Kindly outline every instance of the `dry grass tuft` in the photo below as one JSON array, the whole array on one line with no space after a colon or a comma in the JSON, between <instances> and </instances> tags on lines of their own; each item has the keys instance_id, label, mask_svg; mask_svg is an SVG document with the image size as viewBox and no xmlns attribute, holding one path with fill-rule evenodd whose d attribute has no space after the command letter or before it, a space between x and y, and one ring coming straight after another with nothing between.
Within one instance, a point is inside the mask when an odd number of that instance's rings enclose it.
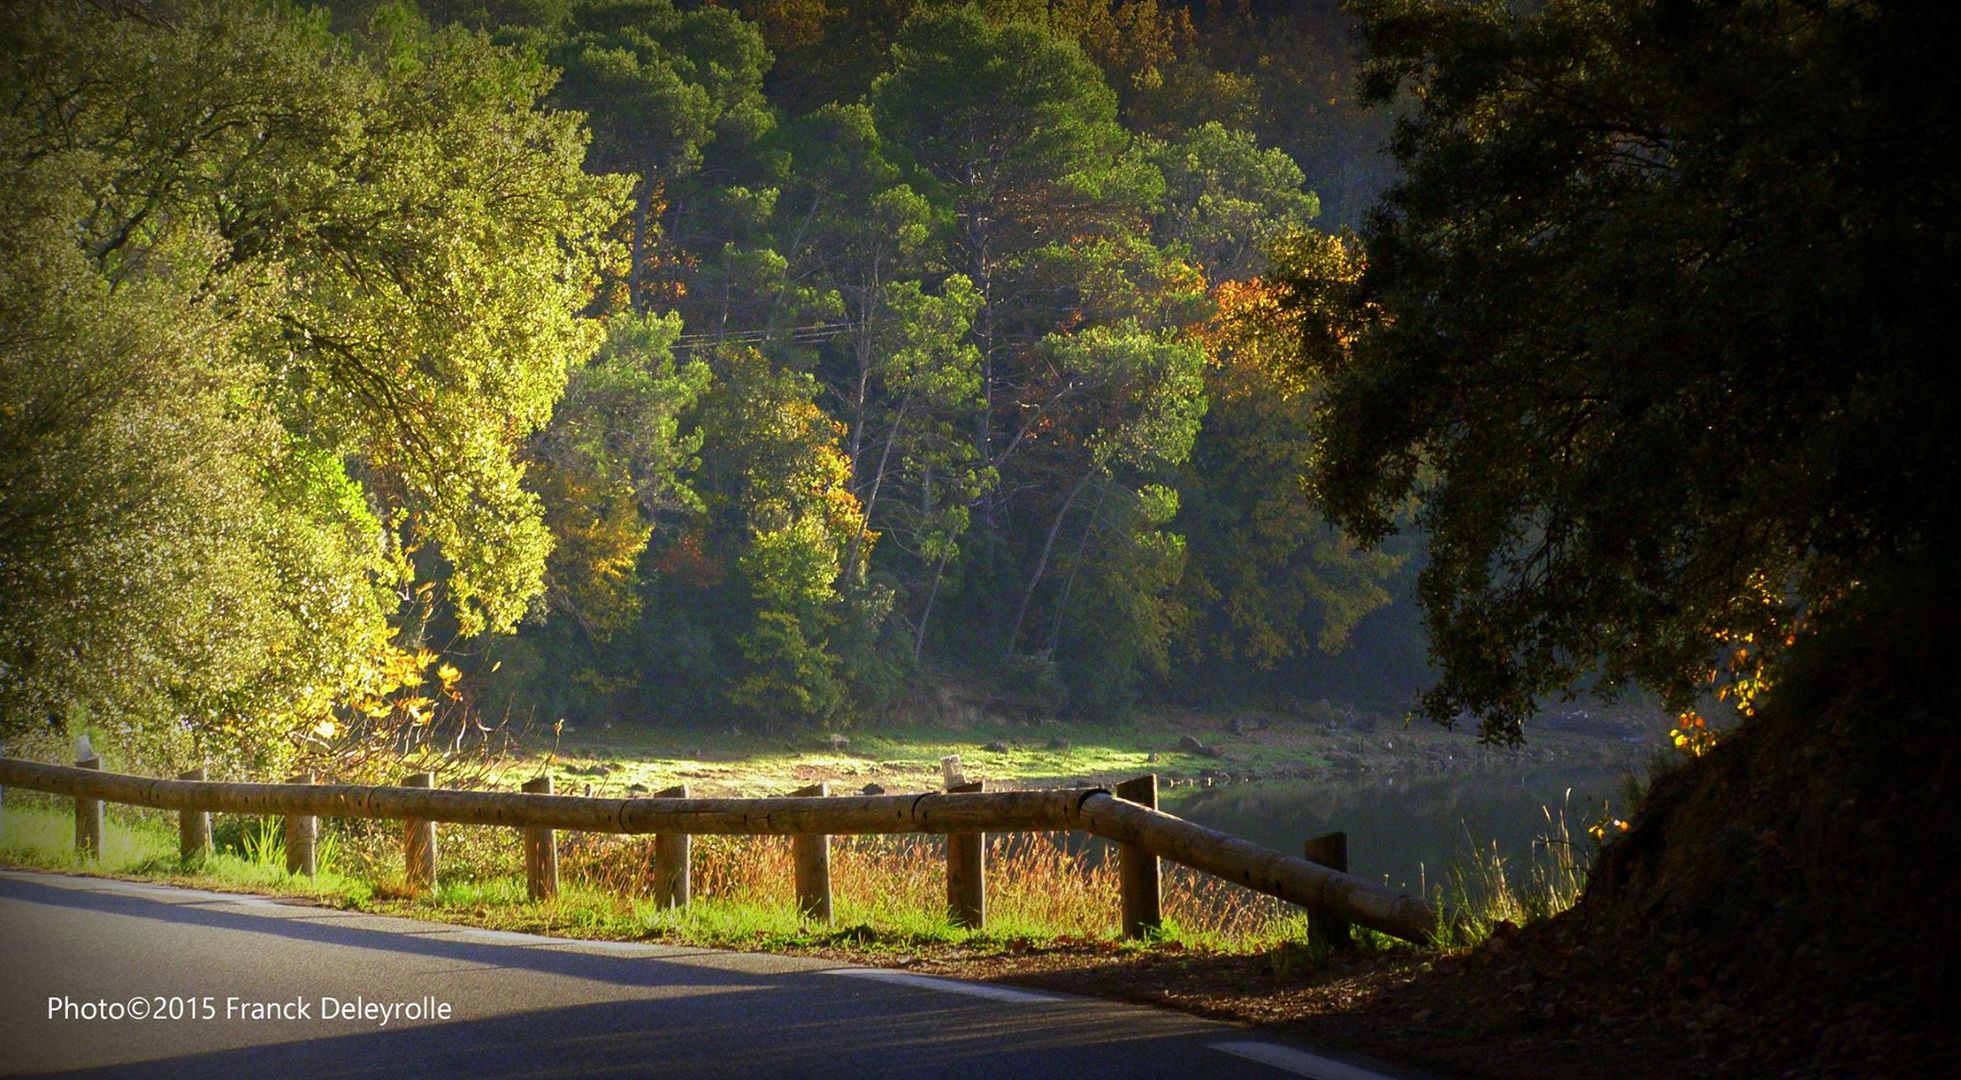
<instances>
[{"instance_id":1,"label":"dry grass tuft","mask_svg":"<svg viewBox=\"0 0 1961 1080\"><path fill-rule=\"evenodd\" d=\"M1118 929L1118 877L1114 849L1100 841L1085 842L1064 833L990 834L987 855L989 933L1005 937L1092 938L1112 936ZM943 836L834 836L831 852L834 909L839 923L893 925L959 935L945 920L945 842ZM1300 912L1282 901L1168 862L1164 866L1164 911L1178 935L1221 947L1262 947L1300 932ZM785 837L696 836L693 841L692 880L695 900L782 911L794 908L794 871L790 841ZM654 878L652 838L571 833L561 840L561 873L569 886L630 901L651 896Z\"/></svg>"}]
</instances>

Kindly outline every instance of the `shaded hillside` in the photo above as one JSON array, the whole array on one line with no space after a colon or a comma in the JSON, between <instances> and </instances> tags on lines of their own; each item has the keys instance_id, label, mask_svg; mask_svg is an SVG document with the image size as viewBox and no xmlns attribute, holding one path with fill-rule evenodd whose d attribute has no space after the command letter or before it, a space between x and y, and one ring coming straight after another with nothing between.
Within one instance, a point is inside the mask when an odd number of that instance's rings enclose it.
<instances>
[{"instance_id":1,"label":"shaded hillside","mask_svg":"<svg viewBox=\"0 0 1961 1080\"><path fill-rule=\"evenodd\" d=\"M1957 1053L1956 1028L1946 1009L1961 989L1953 941L1953 904L1961 889L1955 861L1961 839L1952 801L1958 749L1953 716L1961 685L1955 665L1954 587L1951 578L1939 589L1881 595L1797 658L1791 678L1758 717L1694 765L1658 779L1627 836L1606 851L1581 908L1568 917L1615 954L1642 958L1636 969L1664 1000L1702 1015L1701 1037L1715 1057L1809 1069L1930 1070Z\"/></svg>"},{"instance_id":2,"label":"shaded hillside","mask_svg":"<svg viewBox=\"0 0 1961 1080\"><path fill-rule=\"evenodd\" d=\"M1606 848L1578 907L1517 932L1505 927L1467 956L1439 959L1433 971L1382 984L1357 1013L1303 1016L1305 1033L1397 1053L1456 1070L1503 1076L1794 1075L1953 1075L1961 1050L1947 1006L1958 994L1951 906L1961 887L1954 860L1961 838L1951 804L1957 759L1952 578L1937 588L1887 590L1801 652L1791 678L1761 713L1705 756L1657 779L1626 834Z\"/></svg>"}]
</instances>

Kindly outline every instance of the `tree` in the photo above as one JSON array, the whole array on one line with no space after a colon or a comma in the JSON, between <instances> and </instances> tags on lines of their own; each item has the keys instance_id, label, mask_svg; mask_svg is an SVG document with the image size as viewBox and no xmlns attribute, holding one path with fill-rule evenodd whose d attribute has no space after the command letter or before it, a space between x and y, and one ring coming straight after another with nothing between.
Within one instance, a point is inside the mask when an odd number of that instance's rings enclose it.
<instances>
[{"instance_id":1,"label":"tree","mask_svg":"<svg viewBox=\"0 0 1961 1080\"><path fill-rule=\"evenodd\" d=\"M1117 122L1115 96L1077 46L1027 22L991 25L978 8L967 6L919 15L907 23L894 47L893 70L876 82L870 95L879 131L907 152L953 207L953 267L967 277L982 298L973 333L982 358L983 424L978 440L983 459L1000 466L996 411L1007 404L1004 388L1013 346L1032 342L1055 325L1060 306L1044 306L1012 327L1006 310L1019 257L1046 245L1072 243L1117 231L1155 202L1163 187L1154 170L1131 153L1129 136Z\"/></svg>"},{"instance_id":2,"label":"tree","mask_svg":"<svg viewBox=\"0 0 1961 1080\"><path fill-rule=\"evenodd\" d=\"M1316 195L1303 191L1304 177L1298 165L1281 150L1259 148L1252 133L1232 130L1211 120L1161 148L1153 155L1165 177L1167 190L1157 227L1162 240L1184 245L1212 280L1242 279L1263 272L1265 252L1302 228L1320 212Z\"/></svg>"},{"instance_id":3,"label":"tree","mask_svg":"<svg viewBox=\"0 0 1961 1080\"><path fill-rule=\"evenodd\" d=\"M1068 570L1050 602L1046 643L1032 651L1051 653L1066 642L1065 622L1081 569L1100 556L1105 572L1089 579L1122 588L1091 593L1102 598L1127 598L1125 618L1106 610L1104 652L1121 661L1086 673L1085 682L1111 681L1113 698L1127 695L1140 656L1160 671L1169 623L1157 610L1182 565L1182 539L1158 531L1176 515L1177 491L1152 481L1187 459L1207 407L1202 378L1203 350L1195 343L1125 324L1046 338L1042 349L1049 365L1059 371L1078 415L1038 436L1029 466L1048 479L1043 486L1048 520L1002 648L1011 656L1020 648L1037 600L1059 555L1067 558ZM1129 567L1115 566L1097 540L1117 540L1116 548L1141 559ZM1112 625L1134 634L1119 648L1107 643ZM1056 546L1070 526L1076 530L1073 552Z\"/></svg>"},{"instance_id":4,"label":"tree","mask_svg":"<svg viewBox=\"0 0 1961 1080\"><path fill-rule=\"evenodd\" d=\"M1360 550L1318 514L1305 480L1314 465L1313 395L1294 364L1297 341L1280 306L1285 289L1258 279L1222 283L1216 291L1220 312L1207 330L1212 361L1205 371L1210 407L1179 486L1184 496L1175 525L1188 537L1187 568L1178 586L1179 600L1192 612L1183 649L1195 666L1244 676L1273 671L1308 652L1340 652L1359 620L1390 602L1384 584L1401 560L1382 553ZM1316 251L1316 241L1300 236L1276 248L1277 273L1284 274Z\"/></svg>"},{"instance_id":5,"label":"tree","mask_svg":"<svg viewBox=\"0 0 1961 1080\"><path fill-rule=\"evenodd\" d=\"M762 93L762 80L771 58L755 28L730 11L713 5L677 9L670 0L575 0L557 18L550 15L504 29L504 33L539 50L565 73L553 96L556 103L590 114L594 130L593 162L602 169L636 175L627 282L630 302L644 308L653 303L655 244L662 212L673 202L671 186L693 175L702 165L705 148L718 139L749 142L772 124Z\"/></svg>"},{"instance_id":6,"label":"tree","mask_svg":"<svg viewBox=\"0 0 1961 1080\"><path fill-rule=\"evenodd\" d=\"M72 687L78 712L117 718L163 761L201 751L231 762L275 759L359 722L397 654L389 620L440 592L464 633L510 628L540 589L548 540L515 454L598 339L579 312L590 300L624 188L582 170L585 142L576 117L537 108L550 76L542 66L459 30L433 31L393 11L364 50L329 32L324 15L244 2L173 6L140 18L121 9L35 3L4 24L5 160L0 289L7 312L7 481L0 493L0 577L50 605L9 614L0 666L7 728L61 726Z\"/></svg>"},{"instance_id":7,"label":"tree","mask_svg":"<svg viewBox=\"0 0 1961 1080\"><path fill-rule=\"evenodd\" d=\"M1296 279L1296 300L1312 330L1304 364L1327 387L1316 408L1318 491L1337 521L1364 539L1380 539L1412 495L1432 547L1419 587L1443 673L1422 707L1443 722L1473 710L1486 740L1516 740L1536 701L1597 669L1609 688L1636 680L1686 712L1711 689L1750 699L1819 614L1948 536L1955 514L1956 398L1936 367L1956 300L1954 95L1940 46L1943 16L1912 5L1819 5L1763 0L1726 7L1575 0L1517 13L1505 5L1386 0L1362 5L1372 95L1406 94L1416 107L1399 123L1394 146L1406 172L1364 230L1365 273L1335 260Z\"/></svg>"},{"instance_id":8,"label":"tree","mask_svg":"<svg viewBox=\"0 0 1961 1080\"><path fill-rule=\"evenodd\" d=\"M716 354L717 382L703 400L701 425L705 442L698 488L708 509L703 550L722 554L734 589L723 590L710 614L725 645L724 684L728 702L773 728L846 718L851 672L840 672L841 642L863 642L883 619L890 601L857 595L875 535L866 530L863 512L850 489L849 463L838 447L840 428L813 403L817 386L808 375L776 369L754 349L728 347Z\"/></svg>"},{"instance_id":9,"label":"tree","mask_svg":"<svg viewBox=\"0 0 1961 1080\"><path fill-rule=\"evenodd\" d=\"M733 0L733 6L757 25L777 62L767 76L770 98L786 111L805 114L831 104L857 101L886 66L895 36L910 14L922 5L921 0Z\"/></svg>"},{"instance_id":10,"label":"tree","mask_svg":"<svg viewBox=\"0 0 1961 1080\"><path fill-rule=\"evenodd\" d=\"M290 750L288 739L323 720L349 660L374 647L388 604L389 561L374 539L381 527L337 461L285 436L259 387L262 379L213 305L198 302L196 284L166 270L113 287L92 269L71 224L87 215L90 178L69 159L13 172L0 222L0 320L0 583L8 599L0 608L0 730L7 735L58 735L72 724L112 725L120 746L150 762L171 763L206 757L221 767Z\"/></svg>"},{"instance_id":11,"label":"tree","mask_svg":"<svg viewBox=\"0 0 1961 1080\"><path fill-rule=\"evenodd\" d=\"M697 465L701 433L682 430L680 417L691 409L709 384L709 367L699 360L676 366L670 350L680 330L680 319L625 311L608 318L608 340L593 360L576 371L550 425L535 438L528 456L545 474L540 481L569 489L547 498L547 512L559 541L547 571L547 606L572 618L599 640L622 628L637 604L634 566L654 527L693 513L700 505L682 477Z\"/></svg>"},{"instance_id":12,"label":"tree","mask_svg":"<svg viewBox=\"0 0 1961 1080\"><path fill-rule=\"evenodd\" d=\"M1325 221L1337 227L1357 227L1377 198L1396 178L1396 164L1385 151L1395 109L1374 107L1358 94L1357 42L1351 8L1340 0L1298 0L1283 4L1240 4L1207 19L1192 58L1174 69L1154 107L1191 130L1211 118L1257 134L1261 142L1284 150L1313 180Z\"/></svg>"}]
</instances>

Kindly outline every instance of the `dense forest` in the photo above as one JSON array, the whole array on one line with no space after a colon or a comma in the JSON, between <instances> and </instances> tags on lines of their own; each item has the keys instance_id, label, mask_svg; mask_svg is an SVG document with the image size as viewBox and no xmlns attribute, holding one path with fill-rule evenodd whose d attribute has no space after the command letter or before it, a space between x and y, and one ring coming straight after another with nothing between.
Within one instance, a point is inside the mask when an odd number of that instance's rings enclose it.
<instances>
[{"instance_id":1,"label":"dense forest","mask_svg":"<svg viewBox=\"0 0 1961 1080\"><path fill-rule=\"evenodd\" d=\"M1385 112L1358 104L1349 23L1334 6L1081 1L985 3L608 0L300 6L235 2L25 6L6 19L5 495L0 562L10 600L0 636L6 730L19 734L109 724L161 759L268 757L476 734L499 718L839 727L879 716L933 671L994 681L1054 715L1110 718L1147 699L1281 691L1405 702L1425 670L1420 632L1406 604L1411 545L1364 552L1313 512L1305 485L1311 388L1298 374L1277 277L1334 253L1324 231L1355 222L1388 179Z\"/></svg>"},{"instance_id":2,"label":"dense forest","mask_svg":"<svg viewBox=\"0 0 1961 1080\"><path fill-rule=\"evenodd\" d=\"M1512 744L1558 695L1641 689L1671 709L1681 758L1604 848L1579 908L1484 950L1457 978L1459 1002L1561 991L1528 1013L1496 1000L1491 1027L1513 1048L1541 1017L1605 1039L1593 1016L1561 1013L1580 981L1738 1038L1730 1072L1951 1072L1955 769L1958 401L1941 354L1961 299L1953 8L1882 0L1242 0L395 0L39 0L0 14L0 730L11 748L99 729L151 770L208 760L219 775L264 774L301 756L358 780L363 762L483 741L505 718L829 730L879 720L938 680L973 679L1044 714L1100 720L1146 703L1276 695L1368 699Z\"/></svg>"},{"instance_id":3,"label":"dense forest","mask_svg":"<svg viewBox=\"0 0 1961 1080\"><path fill-rule=\"evenodd\" d=\"M1712 704L1748 718L1792 644L1941 531L1954 446L1949 399L1919 389L1951 277L1939 271L1942 100L1883 72L1918 55L1885 12L1742 4L1734 24L1673 6L1396 2L1357 5L1075 0L750 0L514 0L510 3L201 1L25 4L5 20L0 479L0 718L15 737L108 723L160 759L273 757L474 737L503 717L832 729L879 717L935 678L978 678L1044 715L1107 719L1145 700L1357 696L1512 740L1549 694L1643 686L1679 713L1678 744L1706 750Z\"/></svg>"}]
</instances>

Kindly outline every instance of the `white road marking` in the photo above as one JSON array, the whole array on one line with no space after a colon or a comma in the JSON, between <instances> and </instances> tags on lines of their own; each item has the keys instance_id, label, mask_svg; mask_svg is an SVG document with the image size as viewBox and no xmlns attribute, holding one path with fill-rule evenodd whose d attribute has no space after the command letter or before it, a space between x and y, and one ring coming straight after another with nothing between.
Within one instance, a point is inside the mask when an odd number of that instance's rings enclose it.
<instances>
[{"instance_id":1,"label":"white road marking","mask_svg":"<svg viewBox=\"0 0 1961 1080\"><path fill-rule=\"evenodd\" d=\"M636 942L604 940L587 940L555 938L554 941L566 945L574 945L578 948L630 953L634 952L659 951L659 946Z\"/></svg>"},{"instance_id":2,"label":"white road marking","mask_svg":"<svg viewBox=\"0 0 1961 1080\"><path fill-rule=\"evenodd\" d=\"M1066 1000L1059 996L949 979L877 969L847 969L825 969L824 974L846 976L898 985L915 987L1003 1002L1024 1003L1049 1003Z\"/></svg>"},{"instance_id":3,"label":"white road marking","mask_svg":"<svg viewBox=\"0 0 1961 1080\"><path fill-rule=\"evenodd\" d=\"M536 935L479 928L467 928L457 931L458 935L480 940L505 944L534 946L558 943L563 940Z\"/></svg>"},{"instance_id":4,"label":"white road marking","mask_svg":"<svg viewBox=\"0 0 1961 1080\"><path fill-rule=\"evenodd\" d=\"M455 930L455 935L483 942L525 947L548 946L564 951L614 953L631 956L660 957L673 953L689 954L697 950L676 949L652 943L565 938L473 927Z\"/></svg>"},{"instance_id":5,"label":"white road marking","mask_svg":"<svg viewBox=\"0 0 1961 1080\"><path fill-rule=\"evenodd\" d=\"M254 896L242 896L234 894L218 894L212 899L212 903L223 903L251 907L300 909L299 906L283 904L274 899ZM158 893L159 898L170 898L168 893Z\"/></svg>"},{"instance_id":6,"label":"white road marking","mask_svg":"<svg viewBox=\"0 0 1961 1080\"><path fill-rule=\"evenodd\" d=\"M701 950L685 949L644 942L550 938L552 943L562 948L578 951L596 951L638 956L661 957L676 953L691 954Z\"/></svg>"},{"instance_id":7,"label":"white road marking","mask_svg":"<svg viewBox=\"0 0 1961 1080\"><path fill-rule=\"evenodd\" d=\"M44 877L36 880L60 887L144 896L172 902L189 903L219 903L245 906L286 907L273 899L247 894L224 893L173 886L154 885L108 878L87 878L57 879L51 882Z\"/></svg>"},{"instance_id":8,"label":"white road marking","mask_svg":"<svg viewBox=\"0 0 1961 1080\"><path fill-rule=\"evenodd\" d=\"M1207 1048L1247 1059L1290 1073L1319 1080L1389 1080L1384 1075L1346 1063L1276 1044L1251 1041L1209 1043Z\"/></svg>"}]
</instances>

